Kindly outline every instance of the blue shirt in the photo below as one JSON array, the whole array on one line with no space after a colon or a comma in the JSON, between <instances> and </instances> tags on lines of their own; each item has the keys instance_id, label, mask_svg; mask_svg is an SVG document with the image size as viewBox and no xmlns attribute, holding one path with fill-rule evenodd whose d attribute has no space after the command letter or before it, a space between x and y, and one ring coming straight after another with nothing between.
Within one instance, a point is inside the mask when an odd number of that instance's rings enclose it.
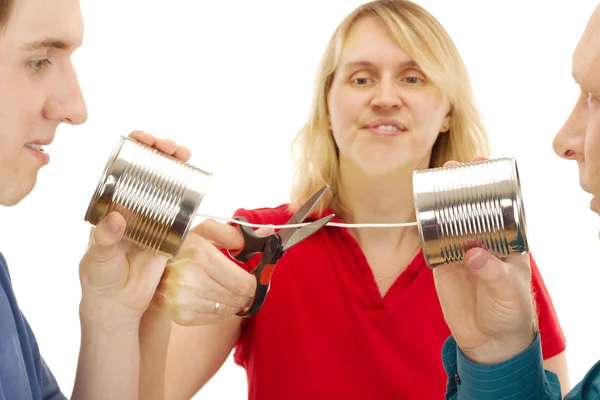
<instances>
[{"instance_id":1,"label":"blue shirt","mask_svg":"<svg viewBox=\"0 0 600 400\"><path fill-rule=\"evenodd\" d=\"M66 400L66 397L62 394L54 377L41 356L35 336L17 304L5 259L0 252L0 400L28 400L32 399L57 400Z\"/></svg>"},{"instance_id":2,"label":"blue shirt","mask_svg":"<svg viewBox=\"0 0 600 400\"><path fill-rule=\"evenodd\" d=\"M478 365L466 359L459 350L454 340L451 336L443 346L442 355L444 366L448 376L446 399L451 400L483 399L490 400L508 399L513 400L529 399L560 400L561 396L560 386L558 378L554 373L544 370L540 346L540 338L538 333L532 345L522 353L511 359L498 364L487 366ZM600 399L600 361L586 375L582 380L563 400L586 400Z\"/></svg>"}]
</instances>

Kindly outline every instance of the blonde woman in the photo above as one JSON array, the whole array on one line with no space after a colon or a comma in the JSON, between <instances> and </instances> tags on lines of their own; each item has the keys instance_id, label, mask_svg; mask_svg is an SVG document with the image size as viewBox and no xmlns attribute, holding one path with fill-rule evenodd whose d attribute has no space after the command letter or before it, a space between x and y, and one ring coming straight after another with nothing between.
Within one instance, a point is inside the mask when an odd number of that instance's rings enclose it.
<instances>
[{"instance_id":1,"label":"blonde woman","mask_svg":"<svg viewBox=\"0 0 600 400\"><path fill-rule=\"evenodd\" d=\"M241 249L242 237L236 228L208 220L193 231L180 258L189 262L174 262L163 278L152 309L147 312L142 330L142 392L145 398L189 399L216 373L233 348L236 362L247 370L249 399L438 399L444 397L446 378L440 356L443 343L450 334L438 302L431 271L425 266L417 228L355 229L327 227L288 251L278 263L264 307L253 317L245 319L233 316L249 304L255 290L255 278L247 273L259 261L255 258L241 268L216 248ZM345 18L332 37L320 65L310 117L295 139L294 148L298 163L290 204L255 210L239 210L236 214L258 224L284 224L299 205L325 184L330 185L331 195L322 202L315 218L333 211L345 223L378 223L415 221L411 176L414 170L440 166L447 160L469 161L474 155L489 155L487 137L474 101L466 69L449 35L429 13L409 1L390 0L365 3ZM555 371L568 387L565 359L565 340L539 271L531 260L546 368Z\"/></svg>"}]
</instances>

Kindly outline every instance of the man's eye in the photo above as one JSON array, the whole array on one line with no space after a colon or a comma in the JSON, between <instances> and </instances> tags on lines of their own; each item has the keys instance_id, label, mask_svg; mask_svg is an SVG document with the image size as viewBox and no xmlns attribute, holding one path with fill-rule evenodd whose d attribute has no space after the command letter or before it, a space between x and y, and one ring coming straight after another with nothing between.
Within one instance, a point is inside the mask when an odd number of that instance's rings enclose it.
<instances>
[{"instance_id":1,"label":"man's eye","mask_svg":"<svg viewBox=\"0 0 600 400\"><path fill-rule=\"evenodd\" d=\"M38 71L48 67L52 63L47 59L43 59L41 60L34 60L29 62L29 66L35 71Z\"/></svg>"}]
</instances>

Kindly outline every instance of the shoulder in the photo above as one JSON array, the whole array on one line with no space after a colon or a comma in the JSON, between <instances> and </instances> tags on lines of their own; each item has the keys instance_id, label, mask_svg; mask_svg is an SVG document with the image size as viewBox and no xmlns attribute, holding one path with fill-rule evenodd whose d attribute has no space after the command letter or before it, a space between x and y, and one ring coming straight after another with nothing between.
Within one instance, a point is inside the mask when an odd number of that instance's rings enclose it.
<instances>
[{"instance_id":1,"label":"shoulder","mask_svg":"<svg viewBox=\"0 0 600 400\"><path fill-rule=\"evenodd\" d=\"M0 251L0 269L5 270L7 270L7 264L5 259L2 253Z\"/></svg>"},{"instance_id":2,"label":"shoulder","mask_svg":"<svg viewBox=\"0 0 600 400\"><path fill-rule=\"evenodd\" d=\"M539 329L542 340L543 358L547 359L556 355L564 351L566 347L566 339L558 318L552 299L533 256L530 252L529 256L531 269L532 288L538 315L538 321Z\"/></svg>"},{"instance_id":3,"label":"shoulder","mask_svg":"<svg viewBox=\"0 0 600 400\"><path fill-rule=\"evenodd\" d=\"M8 268L7 263L2 253L0 251L0 285L1 283L3 287L7 284L10 285L11 283L10 274Z\"/></svg>"},{"instance_id":4,"label":"shoulder","mask_svg":"<svg viewBox=\"0 0 600 400\"><path fill-rule=\"evenodd\" d=\"M545 287L544 281L543 280L542 275L536 261L533 256L530 252L528 256L530 262L531 276L532 280L535 285L541 285Z\"/></svg>"},{"instance_id":5,"label":"shoulder","mask_svg":"<svg viewBox=\"0 0 600 400\"><path fill-rule=\"evenodd\" d=\"M537 301L539 297L548 298L550 297L549 293L539 268L531 252L528 256L529 257L531 274L531 279L535 297Z\"/></svg>"}]
</instances>

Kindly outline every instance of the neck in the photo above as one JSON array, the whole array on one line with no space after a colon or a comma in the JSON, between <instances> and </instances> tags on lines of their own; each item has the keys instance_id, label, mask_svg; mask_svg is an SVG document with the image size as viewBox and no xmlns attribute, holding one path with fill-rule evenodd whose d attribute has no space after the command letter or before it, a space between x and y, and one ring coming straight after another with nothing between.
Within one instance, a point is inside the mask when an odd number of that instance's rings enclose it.
<instances>
[{"instance_id":1,"label":"neck","mask_svg":"<svg viewBox=\"0 0 600 400\"><path fill-rule=\"evenodd\" d=\"M341 190L346 202L349 212L340 216L349 223L357 224L364 223L403 223L416 221L412 185L412 170L396 171L392 174L379 176L368 176L354 165L341 165ZM388 251L406 251L408 247L417 247L418 231L416 227L406 227L404 228L369 228L351 229L351 233L362 246L385 248Z\"/></svg>"}]
</instances>

